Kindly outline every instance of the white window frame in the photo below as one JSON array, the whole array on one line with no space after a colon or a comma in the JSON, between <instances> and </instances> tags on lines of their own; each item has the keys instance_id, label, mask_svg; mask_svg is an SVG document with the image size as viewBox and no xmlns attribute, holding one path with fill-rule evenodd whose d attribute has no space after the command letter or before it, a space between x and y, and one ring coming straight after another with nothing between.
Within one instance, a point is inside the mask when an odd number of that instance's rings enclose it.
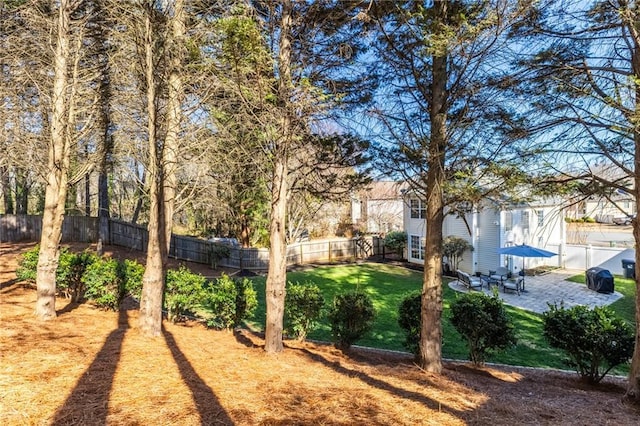
<instances>
[{"instance_id":1,"label":"white window frame","mask_svg":"<svg viewBox=\"0 0 640 426\"><path fill-rule=\"evenodd\" d=\"M409 240L409 256L413 259L424 260L424 240L421 236L417 235L410 235ZM416 247L417 244L417 249Z\"/></svg>"},{"instance_id":2,"label":"white window frame","mask_svg":"<svg viewBox=\"0 0 640 426\"><path fill-rule=\"evenodd\" d=\"M512 231L513 229L513 213L510 211L506 211L505 214L505 231Z\"/></svg>"},{"instance_id":3,"label":"white window frame","mask_svg":"<svg viewBox=\"0 0 640 426\"><path fill-rule=\"evenodd\" d=\"M523 230L524 231L528 231L530 228L530 216L529 211L522 211L521 214L521 226Z\"/></svg>"},{"instance_id":4,"label":"white window frame","mask_svg":"<svg viewBox=\"0 0 640 426\"><path fill-rule=\"evenodd\" d=\"M411 219L426 219L426 203L421 200L422 199L414 198L410 200L410 215Z\"/></svg>"},{"instance_id":5,"label":"white window frame","mask_svg":"<svg viewBox=\"0 0 640 426\"><path fill-rule=\"evenodd\" d=\"M543 227L544 225L544 210L537 210L536 213L537 213L538 221L538 227Z\"/></svg>"}]
</instances>

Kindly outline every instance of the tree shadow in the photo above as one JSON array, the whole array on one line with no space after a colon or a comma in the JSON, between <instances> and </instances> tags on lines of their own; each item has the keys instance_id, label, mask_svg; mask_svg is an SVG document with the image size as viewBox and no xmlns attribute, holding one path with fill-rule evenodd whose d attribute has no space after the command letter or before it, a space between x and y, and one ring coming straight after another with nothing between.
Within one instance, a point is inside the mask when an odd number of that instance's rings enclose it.
<instances>
[{"instance_id":1,"label":"tree shadow","mask_svg":"<svg viewBox=\"0 0 640 426\"><path fill-rule=\"evenodd\" d=\"M122 343L126 332L130 327L126 310L119 310L118 327L110 333L105 342L92 363L78 381L72 392L61 407L56 412L52 424L58 425L73 424L105 424L107 420L109 399L117 366L120 358Z\"/></svg>"},{"instance_id":2,"label":"tree shadow","mask_svg":"<svg viewBox=\"0 0 640 426\"><path fill-rule=\"evenodd\" d=\"M68 313L78 308L82 305L82 303L74 302L70 301L67 305L60 309L56 311L56 315L60 316L61 315Z\"/></svg>"},{"instance_id":3,"label":"tree shadow","mask_svg":"<svg viewBox=\"0 0 640 426\"><path fill-rule=\"evenodd\" d=\"M212 390L197 373L189 361L179 347L172 334L163 327L162 332L168 346L177 365L184 382L188 387L191 393L200 417L202 425L211 425L215 424L228 425L233 425L234 423L226 411L222 406Z\"/></svg>"},{"instance_id":4,"label":"tree shadow","mask_svg":"<svg viewBox=\"0 0 640 426\"><path fill-rule=\"evenodd\" d=\"M15 284L21 281L23 281L17 278L9 280L8 280L4 282L0 283L0 290L2 290L6 288L7 287L13 286Z\"/></svg>"},{"instance_id":5,"label":"tree shadow","mask_svg":"<svg viewBox=\"0 0 640 426\"><path fill-rule=\"evenodd\" d=\"M247 347L248 348L255 348L264 347L264 345L260 345L256 344L248 337L243 333L243 330L234 330L233 334L237 342Z\"/></svg>"},{"instance_id":6,"label":"tree shadow","mask_svg":"<svg viewBox=\"0 0 640 426\"><path fill-rule=\"evenodd\" d=\"M321 355L313 352L305 348L296 349L292 348L301 352L314 361L323 364L328 367L341 374L351 378L357 378L368 385L387 392L400 398L414 401L423 405L435 411L439 411L447 413L458 418L463 419L465 412L451 407L441 402L428 397L423 394L398 387L382 380L372 377L367 374L360 371L347 368L336 362L332 362Z\"/></svg>"}]
</instances>

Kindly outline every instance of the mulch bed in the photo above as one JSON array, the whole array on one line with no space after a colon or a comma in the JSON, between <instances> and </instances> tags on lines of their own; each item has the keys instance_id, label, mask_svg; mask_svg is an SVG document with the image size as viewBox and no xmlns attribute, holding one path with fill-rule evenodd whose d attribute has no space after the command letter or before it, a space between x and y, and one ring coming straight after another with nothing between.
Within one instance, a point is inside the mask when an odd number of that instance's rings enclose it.
<instances>
[{"instance_id":1,"label":"mulch bed","mask_svg":"<svg viewBox=\"0 0 640 426\"><path fill-rule=\"evenodd\" d=\"M262 337L246 330L231 332L208 330L196 323L177 324L165 323L162 336L155 339L144 338L138 331L135 304L128 304L118 312L103 312L88 304L73 305L63 298L57 301L58 316L54 321L40 322L33 317L36 295L34 287L16 281L14 271L24 246L0 244L0 425L72 424L81 425L107 424L116 425L146 424L169 425L231 424L244 425L340 425L355 424L378 425L488 425L540 424L587 425L595 424L636 425L640 418L639 410L622 403L625 379L609 378L599 387L585 386L573 373L493 366L475 368L465 362L447 362L442 375L424 373L404 354L357 349L347 356L328 345L287 341L285 351L278 355L266 355ZM118 256L134 256L130 253L114 253Z\"/></svg>"}]
</instances>

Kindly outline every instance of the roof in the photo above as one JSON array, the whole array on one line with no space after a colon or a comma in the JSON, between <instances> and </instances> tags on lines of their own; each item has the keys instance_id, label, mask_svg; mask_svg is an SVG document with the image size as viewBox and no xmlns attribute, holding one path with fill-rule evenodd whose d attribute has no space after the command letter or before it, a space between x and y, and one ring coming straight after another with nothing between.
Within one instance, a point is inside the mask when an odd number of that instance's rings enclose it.
<instances>
[{"instance_id":1,"label":"roof","mask_svg":"<svg viewBox=\"0 0 640 426\"><path fill-rule=\"evenodd\" d=\"M369 184L367 188L363 190L358 194L360 199L377 200L397 200L402 198L401 190L408 188L407 183L399 181L374 181Z\"/></svg>"}]
</instances>

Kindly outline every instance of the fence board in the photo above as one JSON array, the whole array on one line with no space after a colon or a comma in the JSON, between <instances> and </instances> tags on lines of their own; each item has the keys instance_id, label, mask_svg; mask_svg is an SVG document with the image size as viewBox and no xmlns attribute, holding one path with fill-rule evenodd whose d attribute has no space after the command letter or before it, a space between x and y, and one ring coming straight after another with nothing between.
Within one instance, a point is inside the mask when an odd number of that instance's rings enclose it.
<instances>
[{"instance_id":1,"label":"fence board","mask_svg":"<svg viewBox=\"0 0 640 426\"><path fill-rule=\"evenodd\" d=\"M0 242L39 241L41 237L42 229L42 217L38 215L0 215ZM98 237L98 229L99 222L98 218L83 216L65 216L62 229L62 242L96 242Z\"/></svg>"},{"instance_id":2,"label":"fence board","mask_svg":"<svg viewBox=\"0 0 640 426\"><path fill-rule=\"evenodd\" d=\"M356 239L334 239L320 241L316 240L291 244L287 248L287 265L311 263L323 263L347 260L366 256L362 248L357 244ZM34 215L0 215L0 242L39 241L42 230L42 217ZM103 228L103 234L107 228L108 244L146 252L148 241L148 231L144 226L111 219ZM211 265L214 261L212 254L216 243L192 237L173 235L170 244L169 256L177 259ZM97 242L100 235L100 219L95 217L77 216L64 216L62 242ZM253 270L266 270L268 266L269 249L231 247L227 258L221 259L216 264L224 267ZM382 239L377 238L366 238L367 242L372 248L367 255L383 253Z\"/></svg>"}]
</instances>

